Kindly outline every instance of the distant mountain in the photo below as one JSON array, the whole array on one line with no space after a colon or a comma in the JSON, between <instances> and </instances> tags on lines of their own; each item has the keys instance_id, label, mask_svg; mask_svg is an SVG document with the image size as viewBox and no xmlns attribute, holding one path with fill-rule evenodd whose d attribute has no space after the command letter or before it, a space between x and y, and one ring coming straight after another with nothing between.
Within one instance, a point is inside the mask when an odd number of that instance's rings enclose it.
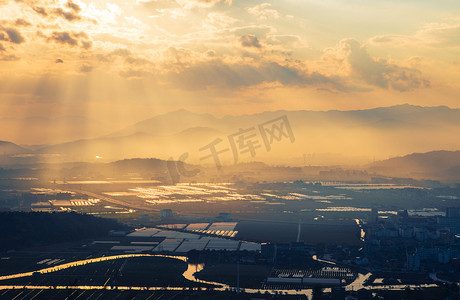
<instances>
[{"instance_id":1,"label":"distant mountain","mask_svg":"<svg viewBox=\"0 0 460 300\"><path fill-rule=\"evenodd\" d=\"M198 114L185 110L180 110L157 116L135 124L107 136L125 136L140 132L155 135L170 135L194 127L203 127L212 128L225 133L230 133L241 127L253 126L286 114L292 124L301 127L310 126L313 130L318 126L333 126L356 127L385 128L385 124L390 124L394 127L410 128L417 127L438 127L443 125L460 126L460 109L452 109L445 106L431 107L424 107L404 104L394 106L362 110L340 111L335 110L325 111L289 111L279 110L248 115L232 116L228 115L221 118L217 118L208 114Z\"/></svg>"},{"instance_id":2,"label":"distant mountain","mask_svg":"<svg viewBox=\"0 0 460 300\"><path fill-rule=\"evenodd\" d=\"M432 107L423 107L404 104L395 106L362 110L340 111L336 110L324 111L273 111L235 116L228 115L221 117L181 110L159 115L98 138L78 140L41 148L35 153L63 161L102 161L112 161L126 158L145 157L157 157L163 159L178 158L185 153L190 153L187 163L213 164L214 160L209 155L211 142L219 152L224 163L260 161L272 164L309 165L342 164L338 161L316 160L323 153L336 154L335 157L349 157L354 159L343 159L344 165L369 163L372 159L417 152L427 152L436 149L455 150L460 148L460 139L456 138L460 133L460 109L453 109L444 106ZM273 133L279 134L270 123L285 115L295 138L295 143L282 134L278 140L271 137L272 147L266 148L258 125L266 124ZM245 146L249 136L256 147L256 156L252 156L248 149L236 149L235 147ZM237 143L239 129L247 132L246 136Z\"/></svg>"},{"instance_id":3,"label":"distant mountain","mask_svg":"<svg viewBox=\"0 0 460 300\"><path fill-rule=\"evenodd\" d=\"M415 153L401 157L397 157L382 161L375 162L371 165L370 170L379 174L396 177L409 177L417 179L436 179L443 180L447 179L458 180L460 179L460 151L431 151L433 152L421 153Z\"/></svg>"},{"instance_id":4,"label":"distant mountain","mask_svg":"<svg viewBox=\"0 0 460 300\"><path fill-rule=\"evenodd\" d=\"M145 133L157 136L171 135L188 129L201 127L206 128L213 128L220 120L211 115L207 114L196 114L183 109L176 111L160 115L140 122L108 135L108 137L115 137L126 136L138 133Z\"/></svg>"},{"instance_id":5,"label":"distant mountain","mask_svg":"<svg viewBox=\"0 0 460 300\"><path fill-rule=\"evenodd\" d=\"M0 118L0 128L5 129L1 131L0 139L13 141L19 144L40 144L61 143L71 141L78 139L89 138L95 137L107 134L113 131L116 123L89 118L76 116L54 117L31 117L22 119L12 118Z\"/></svg>"},{"instance_id":6,"label":"distant mountain","mask_svg":"<svg viewBox=\"0 0 460 300\"><path fill-rule=\"evenodd\" d=\"M127 136L110 136L96 139L80 140L72 142L44 147L38 150L37 153L44 154L51 154L56 153L61 155L64 160L71 161L83 160L84 161L94 161L97 155L105 161L109 161L127 158L141 158L160 157L164 159L177 158L191 147L197 148L218 136L222 133L214 129L205 127L192 127L175 134L163 136L159 135L154 135L143 132L137 132Z\"/></svg>"},{"instance_id":7,"label":"distant mountain","mask_svg":"<svg viewBox=\"0 0 460 300\"><path fill-rule=\"evenodd\" d=\"M22 154L30 152L30 151L11 142L5 141L0 141L0 155L9 155Z\"/></svg>"}]
</instances>

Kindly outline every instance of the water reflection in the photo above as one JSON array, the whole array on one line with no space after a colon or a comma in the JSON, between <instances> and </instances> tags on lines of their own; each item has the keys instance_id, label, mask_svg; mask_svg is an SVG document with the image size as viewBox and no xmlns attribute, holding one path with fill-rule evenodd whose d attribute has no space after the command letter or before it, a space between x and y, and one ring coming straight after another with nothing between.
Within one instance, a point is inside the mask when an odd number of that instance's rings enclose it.
<instances>
[{"instance_id":1,"label":"water reflection","mask_svg":"<svg viewBox=\"0 0 460 300\"><path fill-rule=\"evenodd\" d=\"M189 263L186 270L182 275L187 279L194 282L208 284L214 286L209 288L161 287L120 286L113 287L107 286L43 286L21 285L0 285L0 290L9 289L73 289L86 290L90 289L95 290L109 289L128 290L147 290L151 291L160 290L182 290L186 289L197 290L215 290L219 291L236 290L236 288L222 283L200 280L195 277L195 273L203 270L205 264L197 264ZM161 257L177 259L188 262L188 258L184 256L156 255L146 254L126 254L124 255L119 255L96 258L72 262L31 272L22 273L0 276L0 281L5 280L31 276L34 274L44 274L70 268L86 265L86 264L118 259L122 259L134 257ZM419 287L430 287L437 286L436 284L406 285L365 286L364 285L365 281L373 274L368 273L366 274L358 274L357 278L351 283L345 287L348 290L357 290L364 288L373 290L382 289L388 289L399 290L408 287L414 288ZM298 295L300 294L312 297L312 289L295 290L291 289L248 289L240 289L247 293L261 293ZM321 262L335 265L335 262L321 259L314 255L313 259ZM331 290L327 288L325 291Z\"/></svg>"}]
</instances>

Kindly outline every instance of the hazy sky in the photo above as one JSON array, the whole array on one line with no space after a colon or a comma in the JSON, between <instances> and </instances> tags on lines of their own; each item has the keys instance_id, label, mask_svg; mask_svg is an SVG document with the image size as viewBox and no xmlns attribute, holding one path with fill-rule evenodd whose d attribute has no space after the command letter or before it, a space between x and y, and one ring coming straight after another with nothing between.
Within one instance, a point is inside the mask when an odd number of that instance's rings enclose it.
<instances>
[{"instance_id":1,"label":"hazy sky","mask_svg":"<svg viewBox=\"0 0 460 300\"><path fill-rule=\"evenodd\" d=\"M196 112L208 112L216 115L249 113L280 109L298 110L357 109L407 103L428 106L446 105L459 108L460 82L460 1L456 0L281 0L277 1L229 0L174 0L84 1L0 0L0 117L12 121L32 117L80 117L116 122L114 128L165 112L183 108Z\"/></svg>"}]
</instances>

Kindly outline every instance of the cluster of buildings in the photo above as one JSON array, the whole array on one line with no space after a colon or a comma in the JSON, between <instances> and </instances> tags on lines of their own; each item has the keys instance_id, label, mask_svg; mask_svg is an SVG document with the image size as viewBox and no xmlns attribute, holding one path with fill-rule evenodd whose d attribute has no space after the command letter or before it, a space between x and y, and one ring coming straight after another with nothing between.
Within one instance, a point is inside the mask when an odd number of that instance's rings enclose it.
<instances>
[{"instance_id":1,"label":"cluster of buildings","mask_svg":"<svg viewBox=\"0 0 460 300\"><path fill-rule=\"evenodd\" d=\"M457 262L460 257L460 208L450 207L446 209L445 216L409 216L408 211L400 212L396 215L390 215L383 218L379 217L377 210L373 209L369 216L366 226L366 237L363 249L373 269L411 271L434 271L453 261Z\"/></svg>"}]
</instances>

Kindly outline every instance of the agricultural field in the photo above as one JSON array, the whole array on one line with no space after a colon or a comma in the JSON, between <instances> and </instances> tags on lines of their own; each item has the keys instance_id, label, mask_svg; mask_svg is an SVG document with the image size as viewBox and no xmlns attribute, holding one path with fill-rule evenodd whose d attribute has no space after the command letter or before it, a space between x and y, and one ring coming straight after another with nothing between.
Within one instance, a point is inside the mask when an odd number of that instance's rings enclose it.
<instances>
[{"instance_id":1,"label":"agricultural field","mask_svg":"<svg viewBox=\"0 0 460 300\"><path fill-rule=\"evenodd\" d=\"M238 223L235 229L238 231L237 238L243 240L261 242L268 242L287 243L296 242L298 237L299 223L289 223L265 221L253 221L245 220ZM344 222L341 224L300 224L300 232L299 241L309 244L347 244L357 246L361 244L359 236L360 231L357 225L350 222Z\"/></svg>"},{"instance_id":2,"label":"agricultural field","mask_svg":"<svg viewBox=\"0 0 460 300\"><path fill-rule=\"evenodd\" d=\"M204 269L194 275L196 278L207 281L213 281L227 284L231 286L237 286L237 264L215 264L213 265L206 265ZM239 267L240 287L245 288L260 288L263 282L271 272L272 267L267 265L245 265L241 264Z\"/></svg>"},{"instance_id":3,"label":"agricultural field","mask_svg":"<svg viewBox=\"0 0 460 300\"><path fill-rule=\"evenodd\" d=\"M169 286L186 287L207 286L186 280L182 275L187 269L187 263L176 259L161 257L133 257L131 258L104 261L66 269L50 273L33 275L32 277L28 277L6 280L2 281L2 284L20 285L25 284L43 286L57 286L78 285L83 286L87 285L96 286L149 286L156 287Z\"/></svg>"}]
</instances>

